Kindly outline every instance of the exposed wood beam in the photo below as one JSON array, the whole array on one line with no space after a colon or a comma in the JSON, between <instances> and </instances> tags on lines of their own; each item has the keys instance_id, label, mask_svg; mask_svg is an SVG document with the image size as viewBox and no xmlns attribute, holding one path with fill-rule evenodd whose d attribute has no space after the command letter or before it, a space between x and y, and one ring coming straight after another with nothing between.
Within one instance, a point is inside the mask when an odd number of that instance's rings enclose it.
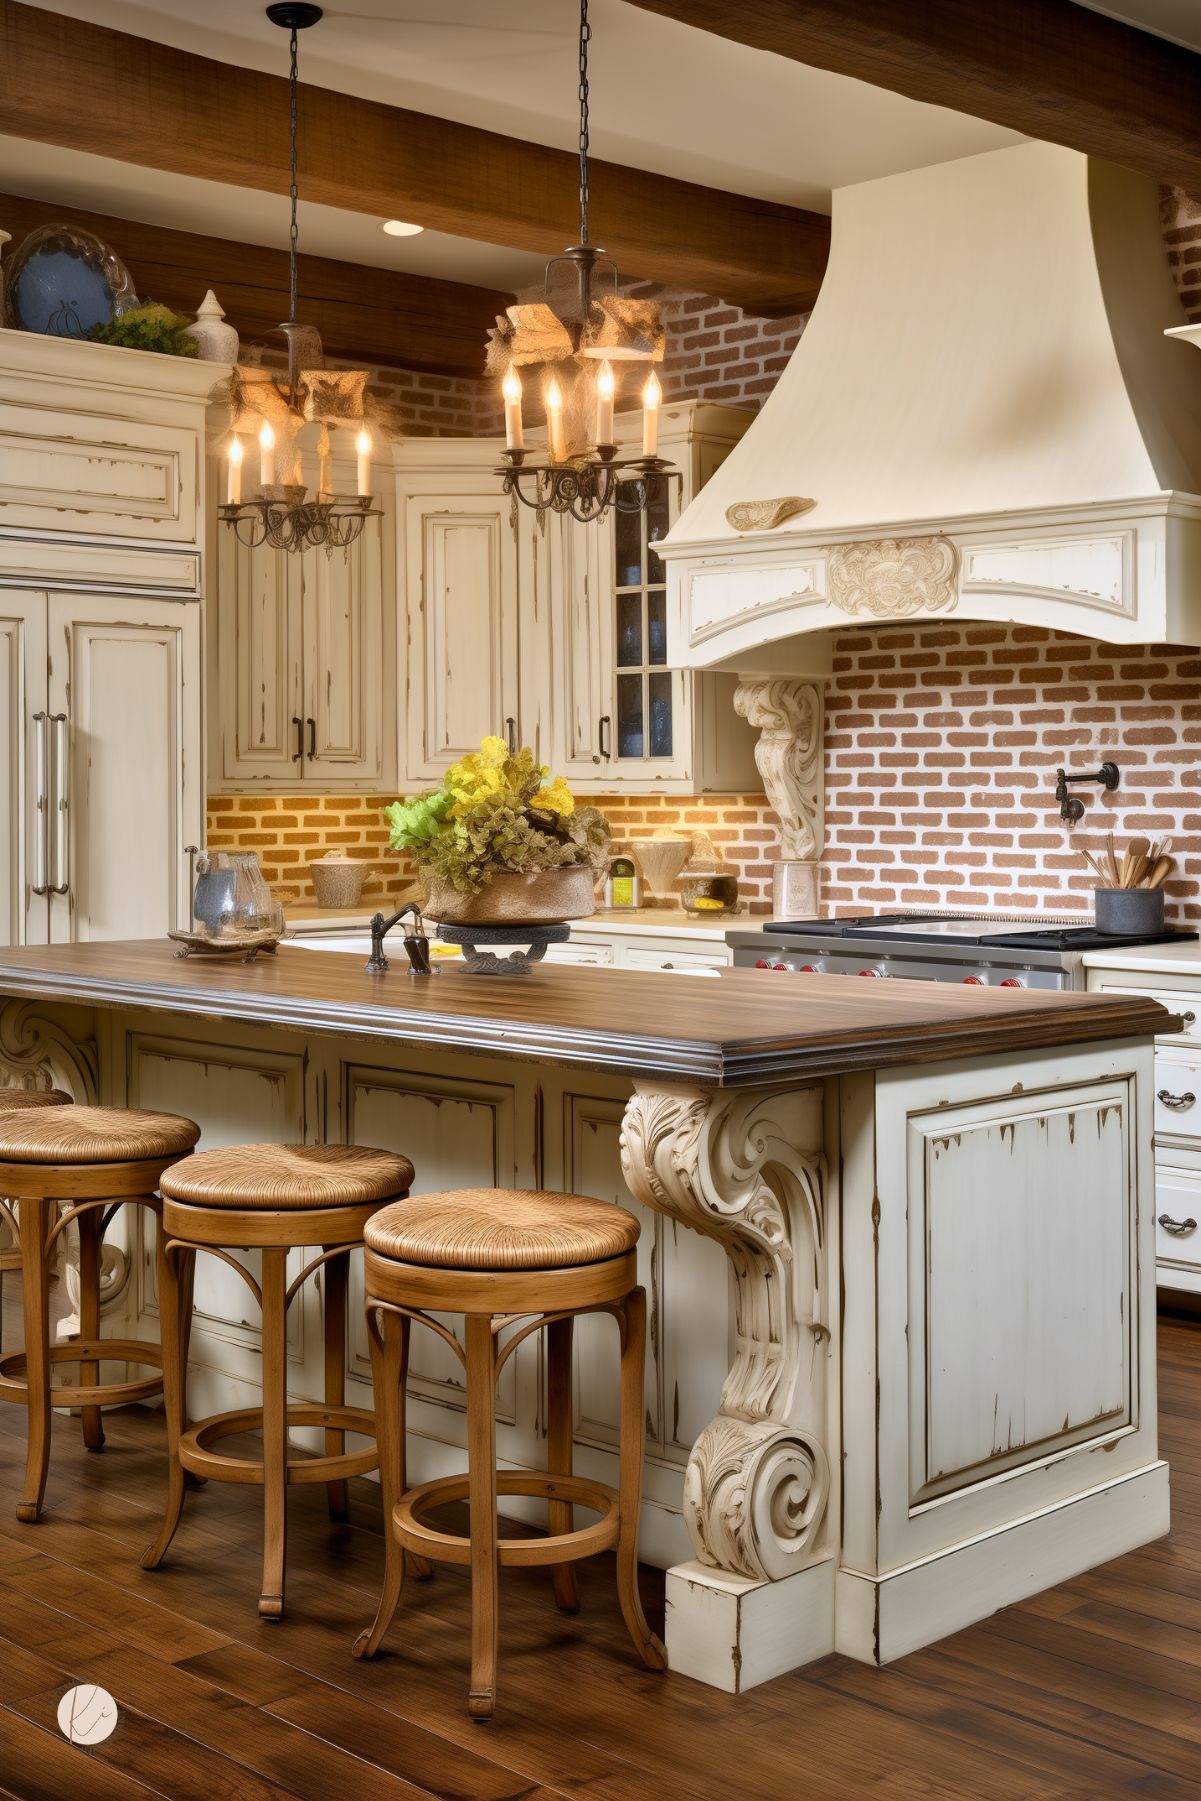
<instances>
[{"instance_id":1,"label":"exposed wood beam","mask_svg":"<svg viewBox=\"0 0 1201 1801\"><path fill-rule=\"evenodd\" d=\"M487 329L512 296L497 290L302 254L297 268L302 318L321 332L325 351L334 358L480 377ZM113 248L128 267L140 298L155 299L191 316L211 285L229 318L245 342L284 343L275 330L288 313L289 281L287 252L83 211L71 205L0 194L0 215L15 238L50 222L71 222L94 232Z\"/></svg>"},{"instance_id":2,"label":"exposed wood beam","mask_svg":"<svg viewBox=\"0 0 1201 1801\"><path fill-rule=\"evenodd\" d=\"M1072 147L1201 195L1201 55L1066 0L874 0L712 0L630 0L643 9L756 48L857 79L920 100L972 114L1025 134Z\"/></svg>"},{"instance_id":3,"label":"exposed wood beam","mask_svg":"<svg viewBox=\"0 0 1201 1801\"><path fill-rule=\"evenodd\" d=\"M272 192L287 191L287 85L283 77L263 75L11 0L0 0L0 112L5 132L154 168ZM300 192L305 199L382 217L397 216L456 235L553 256L575 237L578 204L577 156L461 124L303 84L300 90ZM594 160L591 187L592 237L616 257L624 272L722 296L753 310L778 314L809 307L816 295L828 253L829 221L821 215Z\"/></svg>"}]
</instances>

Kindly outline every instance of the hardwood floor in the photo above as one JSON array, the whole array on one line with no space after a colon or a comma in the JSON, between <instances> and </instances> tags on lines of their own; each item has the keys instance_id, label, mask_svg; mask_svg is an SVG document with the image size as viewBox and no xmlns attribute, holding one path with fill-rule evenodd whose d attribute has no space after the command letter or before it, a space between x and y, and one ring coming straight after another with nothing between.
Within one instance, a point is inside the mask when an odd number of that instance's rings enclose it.
<instances>
[{"instance_id":1,"label":"hardwood floor","mask_svg":"<svg viewBox=\"0 0 1201 1801\"><path fill-rule=\"evenodd\" d=\"M465 1575L442 1568L431 1583L411 1583L384 1655L372 1666L353 1662L349 1646L373 1613L382 1558L377 1489L355 1482L349 1524L330 1525L322 1488L296 1488L290 1498L288 1616L277 1626L258 1621L259 1492L216 1484L193 1496L166 1567L143 1573L137 1557L155 1533L162 1481L161 1416L142 1408L107 1414L104 1455L84 1451L78 1421L56 1418L46 1519L23 1527L13 1517L23 1450L23 1412L0 1406L0 1794L26 1801L261 1800L281 1796L327 1801L545 1801L564 1796L586 1801L864 1801L1097 1801L1098 1797L1201 1798L1201 1324L1160 1322L1162 1443L1174 1471L1172 1536L880 1671L836 1657L735 1699L681 1678L651 1676L635 1662L617 1606L612 1569L581 1566L582 1612L558 1614L547 1572L514 1569L503 1577L498 1719L473 1727L465 1712L470 1639ZM123 1710L116 1734L91 1752L68 1746L54 1722L63 1686L79 1680L103 1683ZM661 1626L662 1577L644 1571L647 1610Z\"/></svg>"}]
</instances>

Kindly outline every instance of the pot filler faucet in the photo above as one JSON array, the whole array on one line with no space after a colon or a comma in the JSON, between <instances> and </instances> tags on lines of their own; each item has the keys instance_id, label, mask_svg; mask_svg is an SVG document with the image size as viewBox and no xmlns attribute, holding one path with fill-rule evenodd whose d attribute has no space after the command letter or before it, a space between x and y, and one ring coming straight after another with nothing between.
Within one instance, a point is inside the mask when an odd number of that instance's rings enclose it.
<instances>
[{"instance_id":1,"label":"pot filler faucet","mask_svg":"<svg viewBox=\"0 0 1201 1801\"><path fill-rule=\"evenodd\" d=\"M431 964L429 942L420 908L414 903L408 903L388 918L378 911L369 922L372 944L371 955L364 967L367 974L385 974L391 965L383 949L385 935L406 916L412 916L412 928L404 933L403 940L411 976L432 976L435 972Z\"/></svg>"}]
</instances>

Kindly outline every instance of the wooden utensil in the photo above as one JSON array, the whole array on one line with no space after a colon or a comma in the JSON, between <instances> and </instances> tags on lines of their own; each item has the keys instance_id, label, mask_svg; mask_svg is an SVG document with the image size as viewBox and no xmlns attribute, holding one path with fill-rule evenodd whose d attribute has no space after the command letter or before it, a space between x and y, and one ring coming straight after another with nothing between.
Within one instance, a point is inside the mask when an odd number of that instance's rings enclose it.
<instances>
[{"instance_id":1,"label":"wooden utensil","mask_svg":"<svg viewBox=\"0 0 1201 1801\"><path fill-rule=\"evenodd\" d=\"M1175 869L1175 860L1168 856L1161 856L1148 870L1144 876L1142 886L1152 889L1161 887Z\"/></svg>"},{"instance_id":2,"label":"wooden utensil","mask_svg":"<svg viewBox=\"0 0 1201 1801\"><path fill-rule=\"evenodd\" d=\"M1107 836L1106 843L1106 853L1109 876L1109 886L1115 887L1121 886L1114 842L1114 835L1111 831Z\"/></svg>"}]
</instances>

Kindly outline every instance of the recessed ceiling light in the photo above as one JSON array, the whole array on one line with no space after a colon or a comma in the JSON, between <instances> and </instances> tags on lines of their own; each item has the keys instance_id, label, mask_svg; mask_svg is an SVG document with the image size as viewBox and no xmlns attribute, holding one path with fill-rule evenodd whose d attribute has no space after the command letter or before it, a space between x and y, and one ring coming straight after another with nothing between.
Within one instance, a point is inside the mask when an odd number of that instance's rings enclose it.
<instances>
[{"instance_id":1,"label":"recessed ceiling light","mask_svg":"<svg viewBox=\"0 0 1201 1801\"><path fill-rule=\"evenodd\" d=\"M395 219L382 222L382 229L386 234L397 237L406 237L420 234L424 229L423 225L410 223Z\"/></svg>"}]
</instances>

